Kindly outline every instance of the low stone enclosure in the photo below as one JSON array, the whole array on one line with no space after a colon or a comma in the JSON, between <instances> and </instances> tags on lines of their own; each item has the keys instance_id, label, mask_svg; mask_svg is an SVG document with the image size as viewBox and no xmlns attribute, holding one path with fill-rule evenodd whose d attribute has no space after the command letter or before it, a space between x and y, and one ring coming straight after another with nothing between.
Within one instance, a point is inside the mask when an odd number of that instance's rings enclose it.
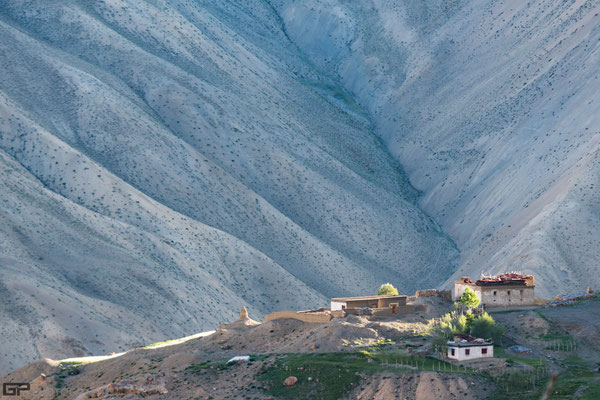
<instances>
[{"instance_id":1,"label":"low stone enclosure","mask_svg":"<svg viewBox=\"0 0 600 400\"><path fill-rule=\"evenodd\" d=\"M451 290L444 290L428 289L426 290L418 290L414 296L407 297L408 303L401 305L396 305L393 307L373 308L369 307L353 308L348 308L341 310L331 310L331 308L321 308L317 310L293 311L279 311L266 315L264 321L283 319L294 319L310 323L326 323L335 318L344 318L348 315L356 315L373 317L378 318L387 318L397 316L412 314L424 310L425 306L418 304L411 304L410 302L422 297L438 297L446 301L451 302Z\"/></svg>"},{"instance_id":2,"label":"low stone enclosure","mask_svg":"<svg viewBox=\"0 0 600 400\"><path fill-rule=\"evenodd\" d=\"M451 290L424 289L426 290L417 290L415 294L415 298L432 297L438 297L446 301L451 302L452 300L452 294ZM409 299L410 301L410 296Z\"/></svg>"},{"instance_id":3,"label":"low stone enclosure","mask_svg":"<svg viewBox=\"0 0 600 400\"><path fill-rule=\"evenodd\" d=\"M271 320L282 319L294 319L310 323L324 323L328 322L334 318L338 317L337 318L345 316L343 312L338 313L327 310L309 310L305 311L282 311L276 312L266 315L264 321L266 322Z\"/></svg>"}]
</instances>

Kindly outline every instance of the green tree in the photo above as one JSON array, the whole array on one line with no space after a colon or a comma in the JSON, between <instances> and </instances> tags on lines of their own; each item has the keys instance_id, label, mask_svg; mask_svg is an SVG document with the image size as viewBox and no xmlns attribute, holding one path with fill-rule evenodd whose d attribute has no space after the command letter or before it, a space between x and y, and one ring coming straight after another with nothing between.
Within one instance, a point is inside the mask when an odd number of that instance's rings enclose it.
<instances>
[{"instance_id":1,"label":"green tree","mask_svg":"<svg viewBox=\"0 0 600 400\"><path fill-rule=\"evenodd\" d=\"M501 325L497 325L492 317L488 313L484 313L474 319L471 328L471 335L477 337L485 339L492 339L494 343L500 343L505 333L505 329Z\"/></svg>"},{"instance_id":2,"label":"green tree","mask_svg":"<svg viewBox=\"0 0 600 400\"><path fill-rule=\"evenodd\" d=\"M455 322L454 327L453 333L463 334L467 332L468 332L467 324L467 320L466 315L462 314L457 317Z\"/></svg>"},{"instance_id":3,"label":"green tree","mask_svg":"<svg viewBox=\"0 0 600 400\"><path fill-rule=\"evenodd\" d=\"M469 331L471 328L472 324L474 320L474 315L471 310L469 310L465 313L466 321L467 319L466 326L466 331Z\"/></svg>"},{"instance_id":4,"label":"green tree","mask_svg":"<svg viewBox=\"0 0 600 400\"><path fill-rule=\"evenodd\" d=\"M477 295L471 288L467 287L466 287L464 292L460 298L459 301L462 305L469 309L475 308L476 307L480 304L480 300Z\"/></svg>"},{"instance_id":5,"label":"green tree","mask_svg":"<svg viewBox=\"0 0 600 400\"><path fill-rule=\"evenodd\" d=\"M447 342L449 339L449 333L441 329L433 333L432 338L432 342L433 350L441 355L445 355L447 352Z\"/></svg>"},{"instance_id":6,"label":"green tree","mask_svg":"<svg viewBox=\"0 0 600 400\"><path fill-rule=\"evenodd\" d=\"M378 290L377 295L398 295L399 293L397 289L391 284L389 283L384 283L386 284L382 284Z\"/></svg>"}]
</instances>

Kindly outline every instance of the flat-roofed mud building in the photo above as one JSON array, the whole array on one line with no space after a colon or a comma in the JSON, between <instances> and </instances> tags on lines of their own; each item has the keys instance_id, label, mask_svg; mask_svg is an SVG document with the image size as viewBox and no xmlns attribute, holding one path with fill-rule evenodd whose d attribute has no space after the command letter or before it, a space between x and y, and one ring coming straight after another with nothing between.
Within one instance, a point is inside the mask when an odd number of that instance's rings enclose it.
<instances>
[{"instance_id":1,"label":"flat-roofed mud building","mask_svg":"<svg viewBox=\"0 0 600 400\"><path fill-rule=\"evenodd\" d=\"M336 298L331 298L331 311L342 310L366 308L378 309L389 308L395 308L405 307L407 304L407 295L388 295L386 296L366 296L358 297Z\"/></svg>"},{"instance_id":2,"label":"flat-roofed mud building","mask_svg":"<svg viewBox=\"0 0 600 400\"><path fill-rule=\"evenodd\" d=\"M467 287L470 287L478 296L483 306L490 307L530 306L535 304L534 286L534 277L530 275L524 275L516 273L505 273L495 276L485 277L473 283L468 277L463 277L459 280L455 281L454 294L454 299L457 300L461 297Z\"/></svg>"}]
</instances>

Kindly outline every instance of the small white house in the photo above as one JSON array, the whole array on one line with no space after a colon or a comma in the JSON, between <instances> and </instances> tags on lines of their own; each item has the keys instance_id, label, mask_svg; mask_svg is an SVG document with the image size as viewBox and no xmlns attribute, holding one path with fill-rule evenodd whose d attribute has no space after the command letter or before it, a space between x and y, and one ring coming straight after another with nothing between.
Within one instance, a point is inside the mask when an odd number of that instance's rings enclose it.
<instances>
[{"instance_id":1,"label":"small white house","mask_svg":"<svg viewBox=\"0 0 600 400\"><path fill-rule=\"evenodd\" d=\"M463 361L482 358L493 357L493 344L482 339L474 338L467 335L455 335L454 340L447 342L447 358Z\"/></svg>"}]
</instances>

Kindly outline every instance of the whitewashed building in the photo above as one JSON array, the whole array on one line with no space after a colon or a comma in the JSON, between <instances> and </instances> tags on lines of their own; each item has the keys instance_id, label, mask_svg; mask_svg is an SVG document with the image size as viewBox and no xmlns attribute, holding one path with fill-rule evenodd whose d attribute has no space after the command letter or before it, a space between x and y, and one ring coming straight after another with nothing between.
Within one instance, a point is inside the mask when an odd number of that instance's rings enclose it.
<instances>
[{"instance_id":1,"label":"whitewashed building","mask_svg":"<svg viewBox=\"0 0 600 400\"><path fill-rule=\"evenodd\" d=\"M530 275L524 275L517 273L504 273L496 276L488 276L473 282L467 277L463 277L459 280L455 281L454 294L454 300L458 301L468 286L475 292L483 306L488 307L499 307L530 306L535 305L535 292L534 277Z\"/></svg>"},{"instance_id":2,"label":"whitewashed building","mask_svg":"<svg viewBox=\"0 0 600 400\"><path fill-rule=\"evenodd\" d=\"M485 339L474 338L467 335L455 335L454 340L447 342L447 358L454 359L460 361L464 361L482 358L493 357L493 344L484 340Z\"/></svg>"}]
</instances>

